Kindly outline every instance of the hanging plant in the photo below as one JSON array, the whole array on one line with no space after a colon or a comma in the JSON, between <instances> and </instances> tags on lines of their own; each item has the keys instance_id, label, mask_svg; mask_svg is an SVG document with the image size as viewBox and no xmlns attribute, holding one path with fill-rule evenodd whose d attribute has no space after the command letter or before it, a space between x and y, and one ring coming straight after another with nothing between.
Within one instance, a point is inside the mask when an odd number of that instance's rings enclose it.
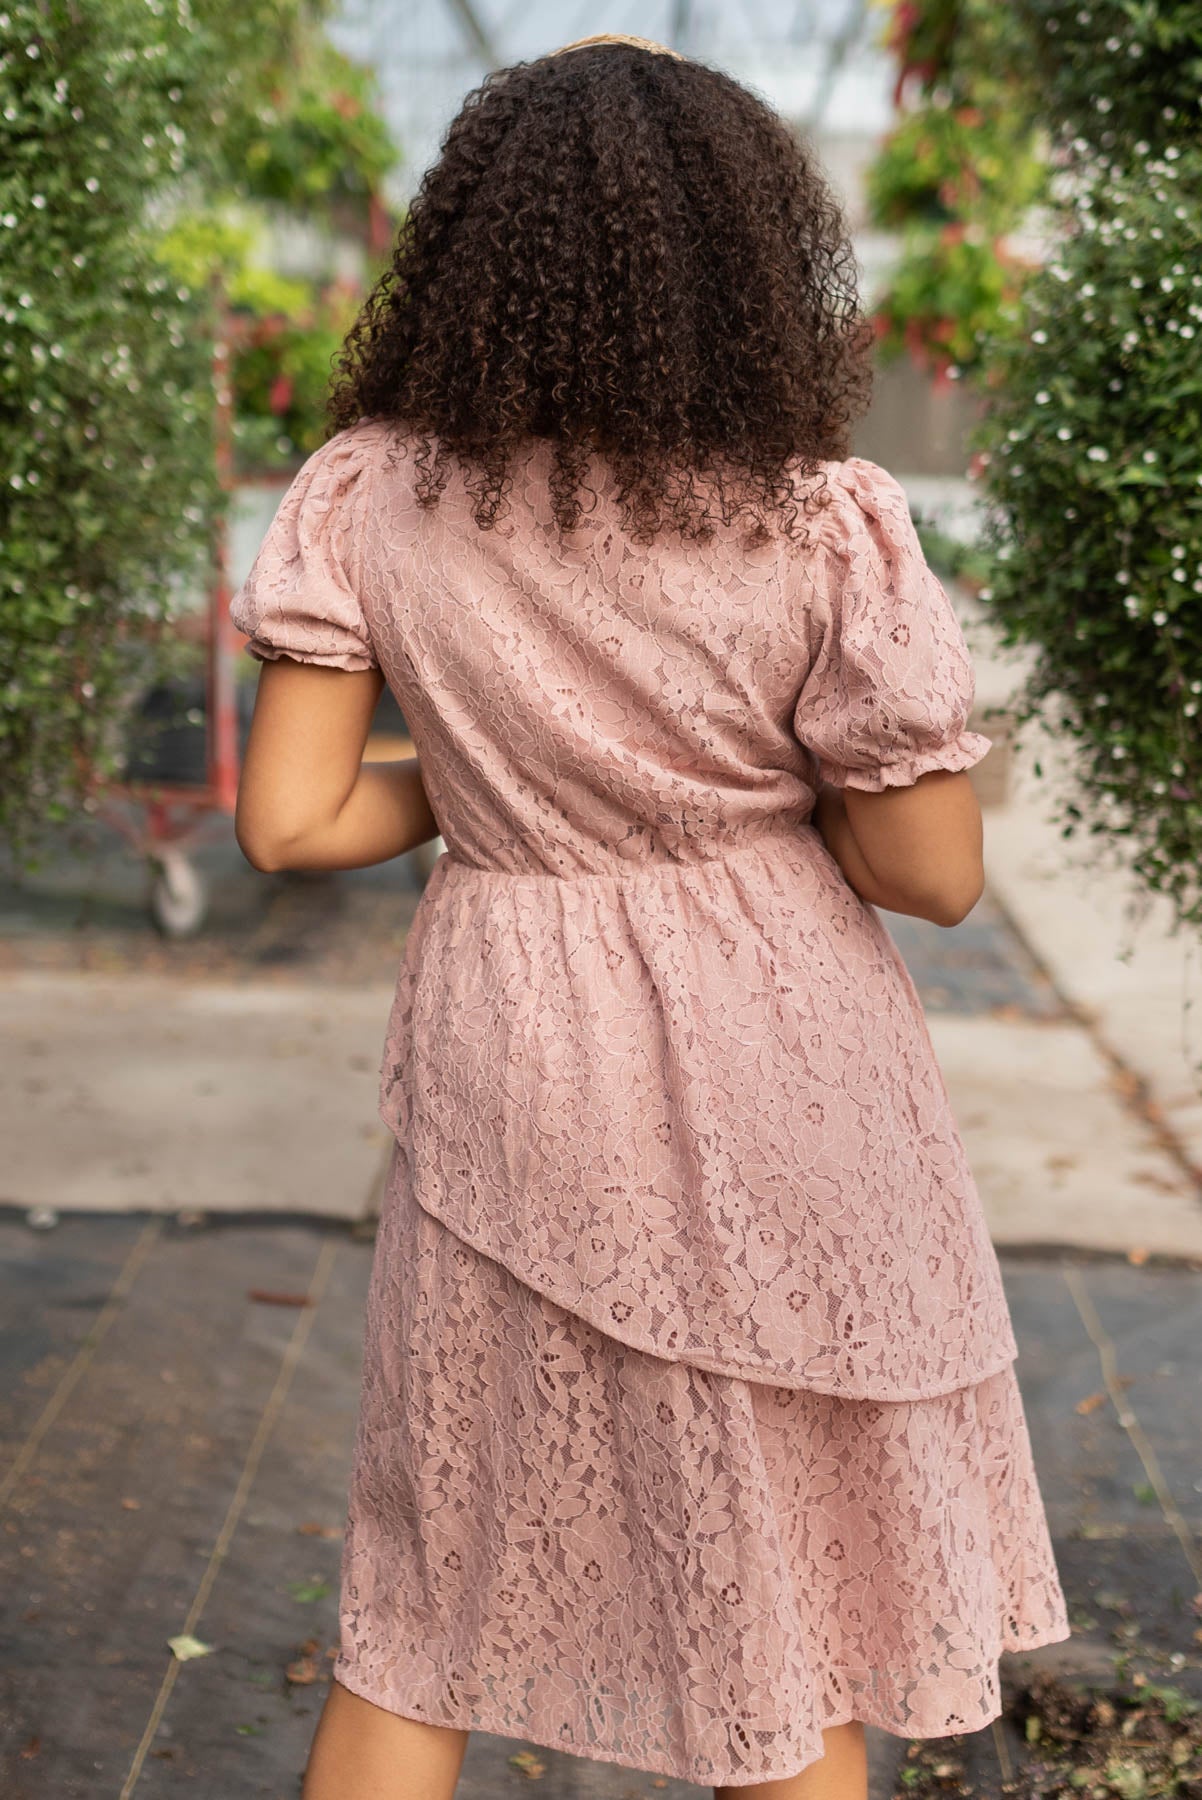
<instances>
[{"instance_id":1,"label":"hanging plant","mask_svg":"<svg viewBox=\"0 0 1202 1800\"><path fill-rule=\"evenodd\" d=\"M985 419L973 437L986 514L983 542L991 567L982 595L1009 643L1033 646L1038 658L1014 707L1017 723L1047 717L1079 747L1070 787L1058 797L1063 835L1083 832L1124 842L1132 872L1147 889L1170 897L1178 921L1202 927L1202 346L1202 148L1153 147L1143 139L1122 161L1105 157L1076 166L1073 224L1050 264L1026 285L1019 331L1013 329L992 348Z\"/></svg>"}]
</instances>

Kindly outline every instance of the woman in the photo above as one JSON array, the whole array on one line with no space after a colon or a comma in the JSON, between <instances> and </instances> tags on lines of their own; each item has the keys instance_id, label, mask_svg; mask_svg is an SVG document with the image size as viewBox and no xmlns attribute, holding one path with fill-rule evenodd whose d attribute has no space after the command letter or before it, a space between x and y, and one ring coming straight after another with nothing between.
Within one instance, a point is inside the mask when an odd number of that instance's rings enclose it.
<instances>
[{"instance_id":1,"label":"woman","mask_svg":"<svg viewBox=\"0 0 1202 1800\"><path fill-rule=\"evenodd\" d=\"M900 486L847 449L869 390L868 342L842 216L805 147L762 101L726 75L641 39L601 36L492 75L465 102L401 229L393 261L348 339L332 401L336 434L297 475L233 612L263 670L239 798L238 842L259 869L354 868L444 839L406 943L384 1049L379 1110L394 1136L367 1311L364 1375L343 1565L341 1653L306 1775L305 1800L450 1800L471 1728L740 1793L864 1800L866 1722L910 1738L977 1730L999 1714L998 1654L1069 1636L1013 1366L1016 1350L1001 1278L916 992L876 907L954 925L982 893L982 824L968 772L990 743L967 727L974 672L949 600L923 560ZM418 759L360 766L368 727L385 681L401 701Z\"/></svg>"}]
</instances>

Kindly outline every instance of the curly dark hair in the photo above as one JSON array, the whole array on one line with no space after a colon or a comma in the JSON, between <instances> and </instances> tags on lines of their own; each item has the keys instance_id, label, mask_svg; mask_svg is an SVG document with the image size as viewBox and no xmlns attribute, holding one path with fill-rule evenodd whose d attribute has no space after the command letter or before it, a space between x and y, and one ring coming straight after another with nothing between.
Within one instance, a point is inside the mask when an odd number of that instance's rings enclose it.
<instances>
[{"instance_id":1,"label":"curly dark hair","mask_svg":"<svg viewBox=\"0 0 1202 1800\"><path fill-rule=\"evenodd\" d=\"M339 357L328 408L334 430L374 416L417 436L418 498L434 505L454 454L464 471L478 526L490 527L508 504L510 454L531 436L554 441L550 496L561 533L578 523L589 456L603 454L614 476L626 531L647 542L666 526L705 542L716 523L750 514L752 543L771 536L770 519L790 538L797 536L798 502L808 514L827 504L819 463L849 455L849 426L868 406L872 333L860 310L854 257L841 208L802 137L752 90L704 63L627 45L604 43L494 70L467 96L401 225L390 265L367 299Z\"/></svg>"}]
</instances>

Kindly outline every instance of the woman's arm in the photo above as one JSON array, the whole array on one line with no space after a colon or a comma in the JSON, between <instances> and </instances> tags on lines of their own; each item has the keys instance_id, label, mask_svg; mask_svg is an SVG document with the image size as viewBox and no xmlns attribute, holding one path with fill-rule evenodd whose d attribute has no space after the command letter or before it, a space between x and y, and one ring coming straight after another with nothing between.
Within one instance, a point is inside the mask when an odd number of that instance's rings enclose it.
<instances>
[{"instance_id":1,"label":"woman's arm","mask_svg":"<svg viewBox=\"0 0 1202 1800\"><path fill-rule=\"evenodd\" d=\"M363 752L384 680L378 669L351 672L304 663L284 656L262 664L254 714L241 770L234 833L249 862L261 871L350 869L387 861L441 834L424 789L418 759L363 764Z\"/></svg>"},{"instance_id":2,"label":"woman's arm","mask_svg":"<svg viewBox=\"0 0 1202 1800\"><path fill-rule=\"evenodd\" d=\"M852 887L871 904L947 926L958 924L972 909L983 892L983 830L979 804L967 771L931 770L910 784L873 792L821 782L812 819Z\"/></svg>"}]
</instances>

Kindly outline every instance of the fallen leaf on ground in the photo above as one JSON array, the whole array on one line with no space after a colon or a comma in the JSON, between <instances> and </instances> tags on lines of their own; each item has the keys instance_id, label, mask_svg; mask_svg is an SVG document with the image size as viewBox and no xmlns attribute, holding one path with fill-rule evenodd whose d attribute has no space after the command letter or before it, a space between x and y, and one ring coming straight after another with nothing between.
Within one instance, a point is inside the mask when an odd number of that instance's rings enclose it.
<instances>
[{"instance_id":1,"label":"fallen leaf on ground","mask_svg":"<svg viewBox=\"0 0 1202 1800\"><path fill-rule=\"evenodd\" d=\"M169 1646L177 1660L184 1661L211 1654L215 1646L204 1643L194 1636L187 1634L181 1634L167 1640Z\"/></svg>"},{"instance_id":2,"label":"fallen leaf on ground","mask_svg":"<svg viewBox=\"0 0 1202 1800\"><path fill-rule=\"evenodd\" d=\"M288 1591L291 1597L299 1603L306 1604L315 1602L325 1597L329 1591L329 1584L318 1578L313 1578L308 1581L293 1582L288 1585Z\"/></svg>"},{"instance_id":3,"label":"fallen leaf on ground","mask_svg":"<svg viewBox=\"0 0 1202 1800\"><path fill-rule=\"evenodd\" d=\"M318 1679L319 1671L313 1655L304 1655L287 1665L285 1672L287 1680L294 1685L310 1685Z\"/></svg>"},{"instance_id":4,"label":"fallen leaf on ground","mask_svg":"<svg viewBox=\"0 0 1202 1800\"><path fill-rule=\"evenodd\" d=\"M306 1522L297 1526L296 1531L301 1535L333 1539L341 1537L342 1531L340 1527L323 1525L315 1522Z\"/></svg>"},{"instance_id":5,"label":"fallen leaf on ground","mask_svg":"<svg viewBox=\"0 0 1202 1800\"><path fill-rule=\"evenodd\" d=\"M1132 1265L1140 1266L1148 1261L1149 1251L1144 1247L1134 1247L1127 1252L1127 1259Z\"/></svg>"},{"instance_id":6,"label":"fallen leaf on ground","mask_svg":"<svg viewBox=\"0 0 1202 1800\"><path fill-rule=\"evenodd\" d=\"M141 1503L138 1499L130 1497L124 1497L120 1503L123 1510L134 1511L140 1510Z\"/></svg>"},{"instance_id":7,"label":"fallen leaf on ground","mask_svg":"<svg viewBox=\"0 0 1202 1800\"><path fill-rule=\"evenodd\" d=\"M1075 1411L1079 1414L1088 1414L1105 1402L1107 1395L1105 1390L1098 1390L1084 1398L1076 1404Z\"/></svg>"},{"instance_id":8,"label":"fallen leaf on ground","mask_svg":"<svg viewBox=\"0 0 1202 1800\"><path fill-rule=\"evenodd\" d=\"M247 1298L253 1302L290 1307L305 1307L312 1303L308 1294L281 1292L255 1288L247 1291Z\"/></svg>"},{"instance_id":9,"label":"fallen leaf on ground","mask_svg":"<svg viewBox=\"0 0 1202 1800\"><path fill-rule=\"evenodd\" d=\"M41 1744L40 1736L35 1735L30 1737L22 1747L19 1753L21 1760L31 1760L40 1754Z\"/></svg>"},{"instance_id":10,"label":"fallen leaf on ground","mask_svg":"<svg viewBox=\"0 0 1202 1800\"><path fill-rule=\"evenodd\" d=\"M546 1765L533 1752L523 1751L513 1755L508 1759L511 1765L517 1768L530 1779L538 1779L545 1773Z\"/></svg>"}]
</instances>

